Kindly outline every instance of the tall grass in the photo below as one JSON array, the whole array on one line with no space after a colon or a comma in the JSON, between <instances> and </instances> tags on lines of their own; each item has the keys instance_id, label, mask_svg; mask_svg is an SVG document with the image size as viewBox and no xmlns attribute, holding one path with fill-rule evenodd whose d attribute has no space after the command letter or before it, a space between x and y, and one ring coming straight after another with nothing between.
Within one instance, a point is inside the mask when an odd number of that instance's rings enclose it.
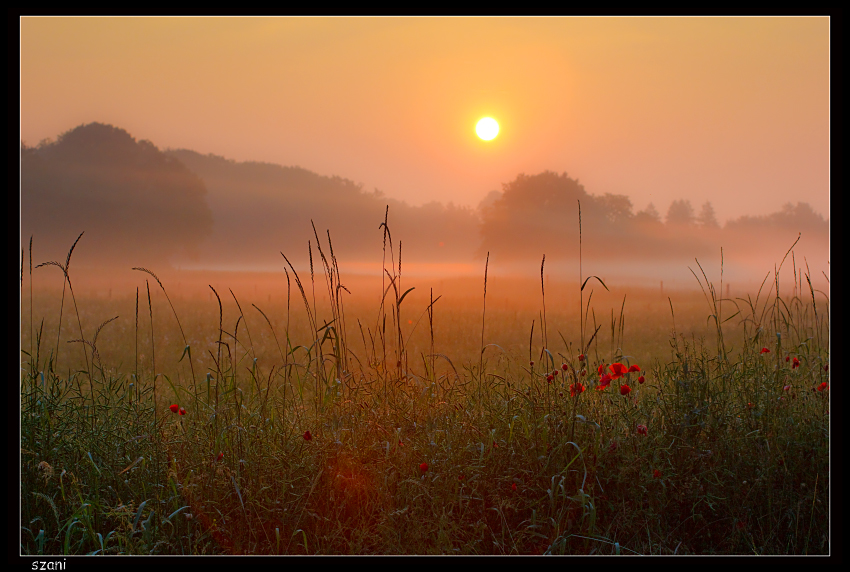
<instances>
[{"instance_id":1,"label":"tall grass","mask_svg":"<svg viewBox=\"0 0 850 572\"><path fill-rule=\"evenodd\" d=\"M312 240L309 245L311 296L286 254L287 298L284 332L277 331L268 313L252 303L268 328L251 328L235 293L236 322L225 324L223 300L212 286L218 309L217 329L206 348L198 332L185 331L162 282L151 270L136 268L157 280L178 326L183 355L156 352L156 332L170 327L154 320L149 285L150 360L140 359L137 288L133 374L109 369L97 349L98 332L119 320L106 320L88 340L74 299L85 368L63 374L57 367L59 349L42 354L43 336L37 333L21 375L21 552L28 554L754 554L829 553L829 297L816 295L808 270L797 277L790 299L779 297L779 265L769 292L734 300L722 297L697 261L715 340L690 338L676 331L672 301L669 361L626 354L624 298L617 321L612 314L610 350L601 350L589 284L579 269L579 348L573 349L561 332L562 352L547 339L544 266L541 262L540 339L536 348L532 321L528 357L486 341L488 255L485 265L480 350L474 361L454 363L451 351L438 351L433 326L440 318L433 293L410 329L401 317L410 289L402 288L401 241L396 251L385 214L382 293L375 322L358 323L362 352L348 335L342 283L329 232L327 250L312 229L329 299L328 321L316 303ZM302 340L290 328L290 271L300 294L309 327ZM411 357L413 330L427 318L428 350ZM600 372L614 373L613 363L641 366L603 387ZM201 347L209 357L204 383L194 375ZM271 334L277 353L258 353L255 342ZM736 350L727 342L730 328L738 329L745 343ZM70 293L69 254L62 272ZM417 318L408 301L403 315ZM802 276L810 287L804 297Z\"/></svg>"}]
</instances>

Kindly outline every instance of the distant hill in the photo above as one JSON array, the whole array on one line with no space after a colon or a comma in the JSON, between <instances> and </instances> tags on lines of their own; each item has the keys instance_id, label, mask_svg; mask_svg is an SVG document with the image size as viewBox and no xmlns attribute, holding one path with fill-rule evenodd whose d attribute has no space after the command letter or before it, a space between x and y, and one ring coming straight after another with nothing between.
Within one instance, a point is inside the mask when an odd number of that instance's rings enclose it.
<instances>
[{"instance_id":1,"label":"distant hill","mask_svg":"<svg viewBox=\"0 0 850 572\"><path fill-rule=\"evenodd\" d=\"M26 243L34 236L34 256L64 261L70 247L81 232L86 232L71 261L109 266L160 265L179 257L187 259L197 255L199 246L212 232L212 214L205 200L206 190L202 180L177 160L162 153L149 141L137 141L124 130L108 125L93 123L80 126L59 136L57 141L40 145L35 148L21 146L21 241Z\"/></svg>"},{"instance_id":2,"label":"distant hill","mask_svg":"<svg viewBox=\"0 0 850 572\"><path fill-rule=\"evenodd\" d=\"M396 250L399 239L403 244L403 257L415 262L452 262L470 260L478 243L478 215L472 209L432 203L417 207L384 196L379 191L367 192L349 179L322 176L301 168L253 162L237 162L213 155L202 155L192 150L167 150L169 156L180 161L203 179L208 191L207 199L215 220L213 237L204 245L203 258L233 264L246 261L262 265L283 263L279 250L291 258L306 259L308 239L315 245L311 219L324 244L328 243L326 231L330 230L335 253L340 261L380 262L384 235L379 228L389 205L389 227Z\"/></svg>"}]
</instances>

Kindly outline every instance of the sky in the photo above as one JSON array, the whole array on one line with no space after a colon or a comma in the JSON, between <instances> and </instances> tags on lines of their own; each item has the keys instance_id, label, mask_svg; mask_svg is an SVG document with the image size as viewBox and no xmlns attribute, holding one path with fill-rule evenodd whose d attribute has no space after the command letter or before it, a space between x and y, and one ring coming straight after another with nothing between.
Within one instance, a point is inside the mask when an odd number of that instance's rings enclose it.
<instances>
[{"instance_id":1,"label":"sky","mask_svg":"<svg viewBox=\"0 0 850 572\"><path fill-rule=\"evenodd\" d=\"M765 215L779 210L784 203L808 202L817 212L829 217L829 17L602 17L444 18L22 17L21 22L21 139L31 146L88 122L109 123L162 148L186 148L239 161L260 161L306 168L319 174L341 176L414 205L435 201L473 206L521 173L566 172L593 194L627 194L638 212L652 202L663 216L673 199L689 199L696 210L710 200L721 222L743 215ZM496 118L502 130L491 142L475 135L475 123L484 116Z\"/></svg>"}]
</instances>

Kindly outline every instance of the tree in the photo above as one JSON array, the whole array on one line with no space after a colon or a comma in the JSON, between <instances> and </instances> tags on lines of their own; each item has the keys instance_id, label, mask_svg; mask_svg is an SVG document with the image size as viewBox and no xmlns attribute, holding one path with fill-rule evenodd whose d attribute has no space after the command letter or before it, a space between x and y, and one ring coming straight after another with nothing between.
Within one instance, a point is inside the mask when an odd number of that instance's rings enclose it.
<instances>
[{"instance_id":1,"label":"tree","mask_svg":"<svg viewBox=\"0 0 850 572\"><path fill-rule=\"evenodd\" d=\"M716 218L715 212L710 202L706 202L701 208L700 214L697 219L698 224L705 228L719 228L719 224Z\"/></svg>"},{"instance_id":2,"label":"tree","mask_svg":"<svg viewBox=\"0 0 850 572\"><path fill-rule=\"evenodd\" d=\"M689 200L677 200L672 202L668 210L666 221L667 225L690 225L694 223L695 219L694 214L694 210Z\"/></svg>"}]
</instances>

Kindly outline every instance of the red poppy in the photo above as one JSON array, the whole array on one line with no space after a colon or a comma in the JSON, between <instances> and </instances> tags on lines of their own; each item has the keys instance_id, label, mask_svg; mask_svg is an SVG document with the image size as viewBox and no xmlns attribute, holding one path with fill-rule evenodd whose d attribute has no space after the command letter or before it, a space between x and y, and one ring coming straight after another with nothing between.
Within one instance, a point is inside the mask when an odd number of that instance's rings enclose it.
<instances>
[{"instance_id":1,"label":"red poppy","mask_svg":"<svg viewBox=\"0 0 850 572\"><path fill-rule=\"evenodd\" d=\"M565 363L562 364L562 369L563 371L567 371L568 367L569 366Z\"/></svg>"},{"instance_id":2,"label":"red poppy","mask_svg":"<svg viewBox=\"0 0 850 572\"><path fill-rule=\"evenodd\" d=\"M750 401L749 403L748 401L747 406L749 409L753 409L754 407L754 406Z\"/></svg>"},{"instance_id":3,"label":"red poppy","mask_svg":"<svg viewBox=\"0 0 850 572\"><path fill-rule=\"evenodd\" d=\"M763 347L760 352L760 354L769 353L770 353L770 351L767 347Z\"/></svg>"},{"instance_id":4,"label":"red poppy","mask_svg":"<svg viewBox=\"0 0 850 572\"><path fill-rule=\"evenodd\" d=\"M624 396L628 395L631 391L631 389L627 384L623 384L620 388L620 394Z\"/></svg>"},{"instance_id":5,"label":"red poppy","mask_svg":"<svg viewBox=\"0 0 850 572\"><path fill-rule=\"evenodd\" d=\"M511 487L512 491L516 491L517 489L516 483L514 482Z\"/></svg>"},{"instance_id":6,"label":"red poppy","mask_svg":"<svg viewBox=\"0 0 850 572\"><path fill-rule=\"evenodd\" d=\"M398 446L403 447L404 445L402 441L400 440L399 439Z\"/></svg>"},{"instance_id":7,"label":"red poppy","mask_svg":"<svg viewBox=\"0 0 850 572\"><path fill-rule=\"evenodd\" d=\"M586 374L586 370L582 370L580 373L581 376L585 376Z\"/></svg>"},{"instance_id":8,"label":"red poppy","mask_svg":"<svg viewBox=\"0 0 850 572\"><path fill-rule=\"evenodd\" d=\"M548 374L546 379L548 380L546 381L550 383L554 380L554 376L550 374Z\"/></svg>"},{"instance_id":9,"label":"red poppy","mask_svg":"<svg viewBox=\"0 0 850 572\"><path fill-rule=\"evenodd\" d=\"M493 446L494 448L498 448L498 446L496 442L497 441L493 441Z\"/></svg>"},{"instance_id":10,"label":"red poppy","mask_svg":"<svg viewBox=\"0 0 850 572\"><path fill-rule=\"evenodd\" d=\"M639 366L637 365L632 365L628 368L628 372L640 372L641 370Z\"/></svg>"},{"instance_id":11,"label":"red poppy","mask_svg":"<svg viewBox=\"0 0 850 572\"><path fill-rule=\"evenodd\" d=\"M580 362L584 361L585 357L585 355L584 354L580 354L578 357L578 358Z\"/></svg>"},{"instance_id":12,"label":"red poppy","mask_svg":"<svg viewBox=\"0 0 850 572\"><path fill-rule=\"evenodd\" d=\"M793 358L792 369L794 369L800 366L800 362L798 358L796 357Z\"/></svg>"},{"instance_id":13,"label":"red poppy","mask_svg":"<svg viewBox=\"0 0 850 572\"><path fill-rule=\"evenodd\" d=\"M783 388L784 391L789 391L791 387L791 385L785 385Z\"/></svg>"},{"instance_id":14,"label":"red poppy","mask_svg":"<svg viewBox=\"0 0 850 572\"><path fill-rule=\"evenodd\" d=\"M603 364L600 364L597 370L599 375L603 375L605 372L606 364L602 363Z\"/></svg>"},{"instance_id":15,"label":"red poppy","mask_svg":"<svg viewBox=\"0 0 850 572\"><path fill-rule=\"evenodd\" d=\"M583 384L576 382L570 386L570 397L574 397L578 394L584 392L586 388Z\"/></svg>"},{"instance_id":16,"label":"red poppy","mask_svg":"<svg viewBox=\"0 0 850 572\"><path fill-rule=\"evenodd\" d=\"M312 435L310 431L308 429L303 435L304 439L308 441L309 441L312 439Z\"/></svg>"},{"instance_id":17,"label":"red poppy","mask_svg":"<svg viewBox=\"0 0 850 572\"><path fill-rule=\"evenodd\" d=\"M597 387L597 390L604 390L609 386L612 379L611 375L605 374L599 381L599 383Z\"/></svg>"},{"instance_id":18,"label":"red poppy","mask_svg":"<svg viewBox=\"0 0 850 572\"><path fill-rule=\"evenodd\" d=\"M659 478L661 477L661 473L660 470L656 469L653 472L653 477L655 478Z\"/></svg>"},{"instance_id":19,"label":"red poppy","mask_svg":"<svg viewBox=\"0 0 850 572\"><path fill-rule=\"evenodd\" d=\"M221 451L218 455L216 460L219 461L223 459L224 453L222 452Z\"/></svg>"},{"instance_id":20,"label":"red poppy","mask_svg":"<svg viewBox=\"0 0 850 572\"><path fill-rule=\"evenodd\" d=\"M185 409L181 407L179 410L179 415L181 415L181 416L186 414L186 410Z\"/></svg>"},{"instance_id":21,"label":"red poppy","mask_svg":"<svg viewBox=\"0 0 850 572\"><path fill-rule=\"evenodd\" d=\"M648 434L648 429L646 425L641 424L637 426L637 433L645 436Z\"/></svg>"},{"instance_id":22,"label":"red poppy","mask_svg":"<svg viewBox=\"0 0 850 572\"><path fill-rule=\"evenodd\" d=\"M638 379L638 381L641 385L642 384L645 382L645 378L644 376L640 376Z\"/></svg>"},{"instance_id":23,"label":"red poppy","mask_svg":"<svg viewBox=\"0 0 850 572\"><path fill-rule=\"evenodd\" d=\"M169 408L173 413L178 413L179 409L179 405L175 404L171 404Z\"/></svg>"},{"instance_id":24,"label":"red poppy","mask_svg":"<svg viewBox=\"0 0 850 572\"><path fill-rule=\"evenodd\" d=\"M620 363L615 363L608 367L612 373L612 378L617 379L623 376L628 370L624 364Z\"/></svg>"},{"instance_id":25,"label":"red poppy","mask_svg":"<svg viewBox=\"0 0 850 572\"><path fill-rule=\"evenodd\" d=\"M785 361L788 362L790 361L790 356L786 356Z\"/></svg>"},{"instance_id":26,"label":"red poppy","mask_svg":"<svg viewBox=\"0 0 850 572\"><path fill-rule=\"evenodd\" d=\"M817 391L822 392L828 389L828 385L827 382L823 382L819 385L821 386L818 386Z\"/></svg>"},{"instance_id":27,"label":"red poppy","mask_svg":"<svg viewBox=\"0 0 850 572\"><path fill-rule=\"evenodd\" d=\"M420 468L419 466L421 472L424 473L428 470L428 464L424 462L420 464Z\"/></svg>"}]
</instances>

